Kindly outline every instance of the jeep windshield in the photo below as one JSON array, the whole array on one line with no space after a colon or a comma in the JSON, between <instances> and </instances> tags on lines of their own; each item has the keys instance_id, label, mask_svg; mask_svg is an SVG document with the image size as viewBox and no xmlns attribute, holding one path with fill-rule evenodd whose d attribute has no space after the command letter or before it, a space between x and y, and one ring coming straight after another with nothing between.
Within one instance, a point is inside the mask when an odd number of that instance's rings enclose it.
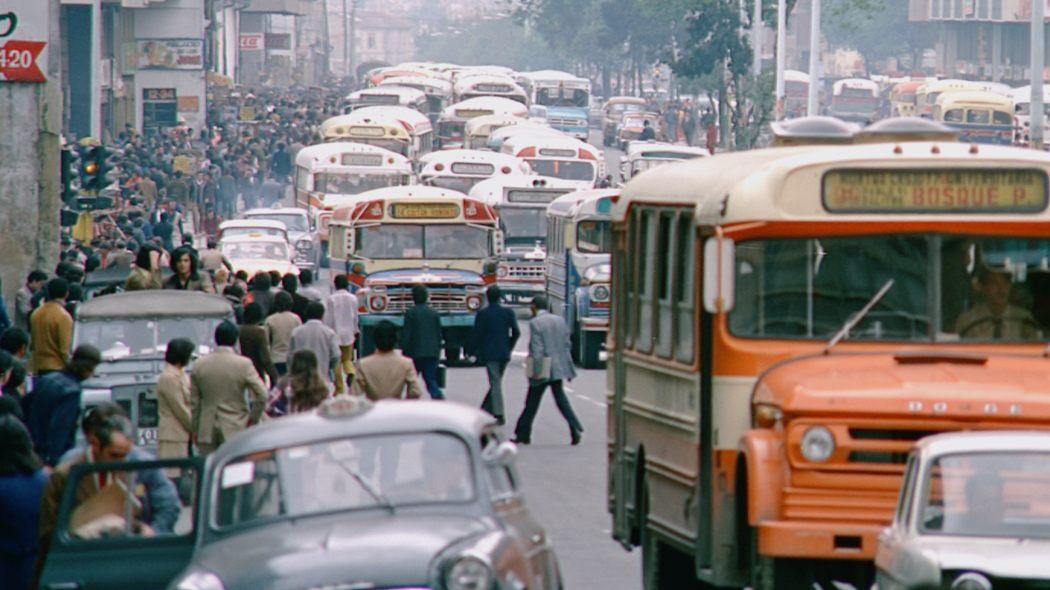
<instances>
[{"instance_id":1,"label":"jeep windshield","mask_svg":"<svg viewBox=\"0 0 1050 590\"><path fill-rule=\"evenodd\" d=\"M229 461L215 480L217 499L212 517L215 526L225 527L265 520L362 509L472 502L475 497L475 483L470 451L461 440L451 435L438 433L409 433L354 437L257 452Z\"/></svg>"},{"instance_id":2,"label":"jeep windshield","mask_svg":"<svg viewBox=\"0 0 1050 590\"><path fill-rule=\"evenodd\" d=\"M213 333L216 327L224 318L216 317L210 318L189 317L183 318L148 319L108 318L77 323L74 347L81 343L90 343L98 347L102 354L103 360L110 361L139 356L163 356L169 341L175 338L186 338L197 344L199 352L206 353L214 347ZM99 368L99 372L105 372L105 363Z\"/></svg>"},{"instance_id":3,"label":"jeep windshield","mask_svg":"<svg viewBox=\"0 0 1050 590\"><path fill-rule=\"evenodd\" d=\"M848 335L850 340L928 342L1043 342L1050 331L1050 239L917 233L814 238L758 239L736 244L736 304L729 317L729 328L737 337L827 340L891 278L894 286Z\"/></svg>"}]
</instances>

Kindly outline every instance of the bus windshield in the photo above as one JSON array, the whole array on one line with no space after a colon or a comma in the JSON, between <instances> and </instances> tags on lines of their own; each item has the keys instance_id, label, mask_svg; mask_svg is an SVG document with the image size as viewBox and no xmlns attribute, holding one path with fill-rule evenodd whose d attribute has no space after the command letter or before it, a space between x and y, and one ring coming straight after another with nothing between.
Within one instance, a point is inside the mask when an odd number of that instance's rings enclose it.
<instances>
[{"instance_id":1,"label":"bus windshield","mask_svg":"<svg viewBox=\"0 0 1050 590\"><path fill-rule=\"evenodd\" d=\"M317 192L332 194L357 194L370 190L395 186L402 184L400 175L394 174L350 174L320 173L315 176L314 186Z\"/></svg>"},{"instance_id":2,"label":"bus windshield","mask_svg":"<svg viewBox=\"0 0 1050 590\"><path fill-rule=\"evenodd\" d=\"M737 244L736 304L730 315L730 330L739 337L828 339L889 280L895 281L891 289L849 334L848 339L874 341L986 341L1041 342L1050 331L1050 240L944 234L895 234L891 235L754 240Z\"/></svg>"},{"instance_id":3,"label":"bus windshield","mask_svg":"<svg viewBox=\"0 0 1050 590\"><path fill-rule=\"evenodd\" d=\"M427 184L437 187L453 190L467 194L478 183L486 179L486 177L445 176L438 176L428 179Z\"/></svg>"},{"instance_id":4,"label":"bus windshield","mask_svg":"<svg viewBox=\"0 0 1050 590\"><path fill-rule=\"evenodd\" d=\"M540 88L536 92L536 104L544 106L561 106L587 108L589 101L589 95L587 91L583 89Z\"/></svg>"},{"instance_id":5,"label":"bus windshield","mask_svg":"<svg viewBox=\"0 0 1050 590\"><path fill-rule=\"evenodd\" d=\"M483 228L466 225L448 224L417 225L412 224L383 224L356 229L356 249L358 255L371 259L480 259L490 256L490 246L489 231Z\"/></svg>"},{"instance_id":6,"label":"bus windshield","mask_svg":"<svg viewBox=\"0 0 1050 590\"><path fill-rule=\"evenodd\" d=\"M612 237L611 222L608 220L585 220L578 223L577 230L577 249L582 252L587 253L611 253Z\"/></svg>"},{"instance_id":7,"label":"bus windshield","mask_svg":"<svg viewBox=\"0 0 1050 590\"><path fill-rule=\"evenodd\" d=\"M499 216L503 226L507 240L529 240L546 239L546 213L545 208L503 207L499 209Z\"/></svg>"},{"instance_id":8,"label":"bus windshield","mask_svg":"<svg viewBox=\"0 0 1050 590\"><path fill-rule=\"evenodd\" d=\"M595 179L594 170L594 166L590 162L567 160L550 160L528 159L528 162L537 175L559 178L565 180L588 181Z\"/></svg>"}]
</instances>

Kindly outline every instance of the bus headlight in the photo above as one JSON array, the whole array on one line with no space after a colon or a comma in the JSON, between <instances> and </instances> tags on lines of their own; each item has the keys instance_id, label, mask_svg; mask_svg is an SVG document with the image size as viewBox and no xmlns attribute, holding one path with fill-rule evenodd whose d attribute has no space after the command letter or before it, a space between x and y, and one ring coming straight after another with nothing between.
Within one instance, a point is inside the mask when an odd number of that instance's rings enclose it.
<instances>
[{"instance_id":1,"label":"bus headlight","mask_svg":"<svg viewBox=\"0 0 1050 590\"><path fill-rule=\"evenodd\" d=\"M959 576L954 580L950 586L951 590L992 590L992 585L988 578L980 574L973 572L969 572Z\"/></svg>"},{"instance_id":2,"label":"bus headlight","mask_svg":"<svg viewBox=\"0 0 1050 590\"><path fill-rule=\"evenodd\" d=\"M609 282L611 275L611 265L606 263L598 264L588 267L584 272L582 277L589 282Z\"/></svg>"},{"instance_id":3,"label":"bus headlight","mask_svg":"<svg viewBox=\"0 0 1050 590\"><path fill-rule=\"evenodd\" d=\"M833 434L825 426L811 426L804 434L801 441L800 446L801 453L806 460L814 462L822 462L828 460L831 456L835 449L835 442Z\"/></svg>"},{"instance_id":4,"label":"bus headlight","mask_svg":"<svg viewBox=\"0 0 1050 590\"><path fill-rule=\"evenodd\" d=\"M310 252L313 248L313 243L308 239L301 239L296 244L296 250L301 253L306 253Z\"/></svg>"},{"instance_id":5,"label":"bus headlight","mask_svg":"<svg viewBox=\"0 0 1050 590\"><path fill-rule=\"evenodd\" d=\"M608 285L603 283L592 286L590 292L590 297L593 302L601 303L610 300L610 291Z\"/></svg>"},{"instance_id":6,"label":"bus headlight","mask_svg":"<svg viewBox=\"0 0 1050 590\"><path fill-rule=\"evenodd\" d=\"M387 306L387 299L385 295L381 294L373 294L368 297L368 305L370 310L374 312L381 312L385 310Z\"/></svg>"},{"instance_id":7,"label":"bus headlight","mask_svg":"<svg viewBox=\"0 0 1050 590\"><path fill-rule=\"evenodd\" d=\"M466 307L469 311L476 311L482 308L482 299L480 295L475 294L473 295L468 295L465 301Z\"/></svg>"},{"instance_id":8,"label":"bus headlight","mask_svg":"<svg viewBox=\"0 0 1050 590\"><path fill-rule=\"evenodd\" d=\"M500 278L506 278L509 274L509 269L508 265L500 264L497 270L497 276Z\"/></svg>"}]
</instances>

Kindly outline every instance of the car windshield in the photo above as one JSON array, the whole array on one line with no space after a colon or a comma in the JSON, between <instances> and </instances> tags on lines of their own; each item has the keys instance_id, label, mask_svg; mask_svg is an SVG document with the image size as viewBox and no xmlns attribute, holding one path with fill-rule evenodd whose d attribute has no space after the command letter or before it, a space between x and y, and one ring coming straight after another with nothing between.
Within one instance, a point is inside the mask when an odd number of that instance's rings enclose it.
<instances>
[{"instance_id":1,"label":"car windshield","mask_svg":"<svg viewBox=\"0 0 1050 590\"><path fill-rule=\"evenodd\" d=\"M405 224L382 224L358 229L356 236L356 254L371 259L479 259L488 257L490 253L490 233L486 229L462 224L437 224L427 225Z\"/></svg>"},{"instance_id":2,"label":"car windshield","mask_svg":"<svg viewBox=\"0 0 1050 590\"><path fill-rule=\"evenodd\" d=\"M100 349L104 360L116 360L135 355L164 354L169 340L176 338L187 338L198 345L198 352L205 353L214 348L213 331L223 318L210 318L190 317L188 318L138 319L108 318L77 323L74 347L82 343L91 343ZM105 373L105 365L99 367L99 372Z\"/></svg>"},{"instance_id":3,"label":"car windshield","mask_svg":"<svg viewBox=\"0 0 1050 590\"><path fill-rule=\"evenodd\" d=\"M577 227L577 249L586 253L611 253L612 238L611 223L609 220L585 220L580 222Z\"/></svg>"},{"instance_id":4,"label":"car windshield","mask_svg":"<svg viewBox=\"0 0 1050 590\"><path fill-rule=\"evenodd\" d=\"M1050 502L1045 494L1050 481L1050 452L983 452L978 453L956 454L939 457L931 462L922 500L920 523L922 530L928 533L964 536L1038 538L1050 538Z\"/></svg>"},{"instance_id":5,"label":"car windshield","mask_svg":"<svg viewBox=\"0 0 1050 590\"><path fill-rule=\"evenodd\" d=\"M286 244L275 242L227 242L222 245L222 252L230 260L258 259L263 260L289 260L290 258Z\"/></svg>"},{"instance_id":6,"label":"car windshield","mask_svg":"<svg viewBox=\"0 0 1050 590\"><path fill-rule=\"evenodd\" d=\"M595 171L594 166L590 162L569 160L548 160L530 159L527 160L532 168L538 175L558 178L566 180L581 181L592 181L595 177Z\"/></svg>"},{"instance_id":7,"label":"car windshield","mask_svg":"<svg viewBox=\"0 0 1050 590\"><path fill-rule=\"evenodd\" d=\"M306 216L295 213L268 213L266 214L254 214L249 216L249 219L259 219L276 221L284 223L289 232L305 232L309 231L309 224Z\"/></svg>"},{"instance_id":8,"label":"car windshield","mask_svg":"<svg viewBox=\"0 0 1050 590\"><path fill-rule=\"evenodd\" d=\"M587 107L589 102L589 93L583 89L542 88L536 91L536 104L547 106Z\"/></svg>"},{"instance_id":9,"label":"car windshield","mask_svg":"<svg viewBox=\"0 0 1050 590\"><path fill-rule=\"evenodd\" d=\"M507 240L545 240L547 232L546 208L528 207L501 207L498 212Z\"/></svg>"},{"instance_id":10,"label":"car windshield","mask_svg":"<svg viewBox=\"0 0 1050 590\"><path fill-rule=\"evenodd\" d=\"M799 338L827 340L890 279L895 282L890 290L848 335L849 339L876 341L989 341L1042 342L1050 330L1050 240L945 234L895 234L866 236L754 240L736 244L736 304L729 317L731 331L738 336L765 338Z\"/></svg>"},{"instance_id":11,"label":"car windshield","mask_svg":"<svg viewBox=\"0 0 1050 590\"><path fill-rule=\"evenodd\" d=\"M435 433L419 433L364 436L325 441L253 453L226 463L214 484L219 488L212 521L221 528L268 519L382 507L387 509L406 505L461 503L475 499L475 481L470 451L461 440L449 434Z\"/></svg>"},{"instance_id":12,"label":"car windshield","mask_svg":"<svg viewBox=\"0 0 1050 590\"><path fill-rule=\"evenodd\" d=\"M404 184L402 176L394 174L344 174L322 173L316 175L314 181L315 190L322 193L355 195L365 191Z\"/></svg>"}]
</instances>

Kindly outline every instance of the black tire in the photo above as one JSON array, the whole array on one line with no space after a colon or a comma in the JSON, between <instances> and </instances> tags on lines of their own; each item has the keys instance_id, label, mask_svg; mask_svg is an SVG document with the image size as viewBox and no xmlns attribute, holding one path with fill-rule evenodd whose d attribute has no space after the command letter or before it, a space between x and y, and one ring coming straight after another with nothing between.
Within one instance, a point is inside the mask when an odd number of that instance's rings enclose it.
<instances>
[{"instance_id":1,"label":"black tire","mask_svg":"<svg viewBox=\"0 0 1050 590\"><path fill-rule=\"evenodd\" d=\"M644 590L665 590L675 588L697 588L702 587L694 575L692 558L663 542L652 532L643 518L641 528L642 566L643 584ZM641 504L647 513L649 505L648 494L648 486L643 488Z\"/></svg>"},{"instance_id":2,"label":"black tire","mask_svg":"<svg viewBox=\"0 0 1050 590\"><path fill-rule=\"evenodd\" d=\"M603 339L601 332L587 331L582 331L579 336L579 346L578 361L581 367L585 369L597 369L601 367L600 354Z\"/></svg>"},{"instance_id":3,"label":"black tire","mask_svg":"<svg viewBox=\"0 0 1050 590\"><path fill-rule=\"evenodd\" d=\"M758 555L758 532L753 527L749 532L750 569L751 590L772 590L813 588L814 579L810 570L805 563Z\"/></svg>"}]
</instances>

